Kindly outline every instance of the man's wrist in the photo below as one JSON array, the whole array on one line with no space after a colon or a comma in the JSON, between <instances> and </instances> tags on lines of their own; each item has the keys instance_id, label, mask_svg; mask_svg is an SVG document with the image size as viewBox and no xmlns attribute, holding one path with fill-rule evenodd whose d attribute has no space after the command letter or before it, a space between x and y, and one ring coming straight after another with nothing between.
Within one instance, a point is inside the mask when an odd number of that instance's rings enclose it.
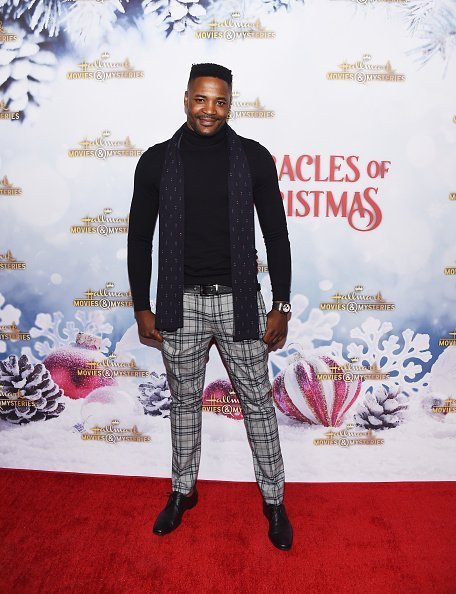
<instances>
[{"instance_id":1,"label":"man's wrist","mask_svg":"<svg viewBox=\"0 0 456 594\"><path fill-rule=\"evenodd\" d=\"M148 309L134 310L134 315L140 314L144 313L151 312L151 308L146 308Z\"/></svg>"},{"instance_id":2,"label":"man's wrist","mask_svg":"<svg viewBox=\"0 0 456 594\"><path fill-rule=\"evenodd\" d=\"M272 309L273 309L277 310L284 314L287 314L291 312L291 305L289 301L275 300L274 299L272 305Z\"/></svg>"}]
</instances>

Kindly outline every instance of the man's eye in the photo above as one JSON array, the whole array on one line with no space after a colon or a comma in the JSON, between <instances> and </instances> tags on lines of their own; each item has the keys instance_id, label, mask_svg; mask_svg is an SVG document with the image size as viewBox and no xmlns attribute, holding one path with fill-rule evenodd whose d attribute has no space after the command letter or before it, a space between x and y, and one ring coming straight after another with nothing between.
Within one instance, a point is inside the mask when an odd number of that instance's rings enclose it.
<instances>
[{"instance_id":1,"label":"man's eye","mask_svg":"<svg viewBox=\"0 0 456 594\"><path fill-rule=\"evenodd\" d=\"M219 101L218 104L222 106L226 104L227 103L223 101Z\"/></svg>"}]
</instances>

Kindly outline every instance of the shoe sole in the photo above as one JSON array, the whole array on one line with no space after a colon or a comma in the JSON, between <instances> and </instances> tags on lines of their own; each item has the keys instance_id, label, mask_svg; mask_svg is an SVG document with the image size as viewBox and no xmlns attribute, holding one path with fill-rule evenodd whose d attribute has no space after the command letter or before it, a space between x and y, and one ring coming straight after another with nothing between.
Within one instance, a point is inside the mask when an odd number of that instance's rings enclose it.
<instances>
[{"instance_id":1,"label":"shoe sole","mask_svg":"<svg viewBox=\"0 0 456 594\"><path fill-rule=\"evenodd\" d=\"M269 538L270 541L274 546L276 548L279 550L287 551L291 549L292 547L292 545L286 546L280 546L276 544Z\"/></svg>"}]
</instances>

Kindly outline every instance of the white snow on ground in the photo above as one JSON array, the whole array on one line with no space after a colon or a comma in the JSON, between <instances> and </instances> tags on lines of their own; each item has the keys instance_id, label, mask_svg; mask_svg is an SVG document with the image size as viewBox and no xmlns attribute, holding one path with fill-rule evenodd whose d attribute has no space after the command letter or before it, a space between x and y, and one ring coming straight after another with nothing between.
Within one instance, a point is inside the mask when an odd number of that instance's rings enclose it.
<instances>
[{"instance_id":1,"label":"white snow on ground","mask_svg":"<svg viewBox=\"0 0 456 594\"><path fill-rule=\"evenodd\" d=\"M323 438L328 429L323 427L307 427L290 421L277 411L287 480L294 482L435 481L456 479L456 413L444 423L438 422L422 411L417 402L411 412L412 420L394 429L375 432L375 436L385 440L383 445L318 446L313 444L313 438ZM67 407L59 418L18 427L0 422L0 463L2 467L139 476L169 477L171 469L171 447L169 419L135 415L120 420L120 427L130 427L136 422L138 429L151 437L151 442L135 443L113 443L85 441L72 426L81 422L81 401L65 399ZM254 481L253 465L243 422L234 420L206 411L203 415L202 455L199 478L206 479L236 481Z\"/></svg>"}]
</instances>

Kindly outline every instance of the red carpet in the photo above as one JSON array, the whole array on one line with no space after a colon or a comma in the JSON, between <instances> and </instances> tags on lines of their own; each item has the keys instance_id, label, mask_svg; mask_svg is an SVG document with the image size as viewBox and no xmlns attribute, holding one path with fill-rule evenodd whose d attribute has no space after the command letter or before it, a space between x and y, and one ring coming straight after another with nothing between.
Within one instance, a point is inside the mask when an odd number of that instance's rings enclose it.
<instances>
[{"instance_id":1,"label":"red carpet","mask_svg":"<svg viewBox=\"0 0 456 594\"><path fill-rule=\"evenodd\" d=\"M285 500L295 533L293 549L287 552L276 550L267 539L267 520L262 516L260 494L255 483L198 482L200 498L199 505L185 513L182 525L170 535L160 537L150 533L153 521L166 502L171 481L160 479L2 469L1 476L1 546L2 574L0 588L1 593L131 593L253 593L319 593L389 593L452 594L456 592L456 515L454 507L456 482L414 483L286 483Z\"/></svg>"}]
</instances>

